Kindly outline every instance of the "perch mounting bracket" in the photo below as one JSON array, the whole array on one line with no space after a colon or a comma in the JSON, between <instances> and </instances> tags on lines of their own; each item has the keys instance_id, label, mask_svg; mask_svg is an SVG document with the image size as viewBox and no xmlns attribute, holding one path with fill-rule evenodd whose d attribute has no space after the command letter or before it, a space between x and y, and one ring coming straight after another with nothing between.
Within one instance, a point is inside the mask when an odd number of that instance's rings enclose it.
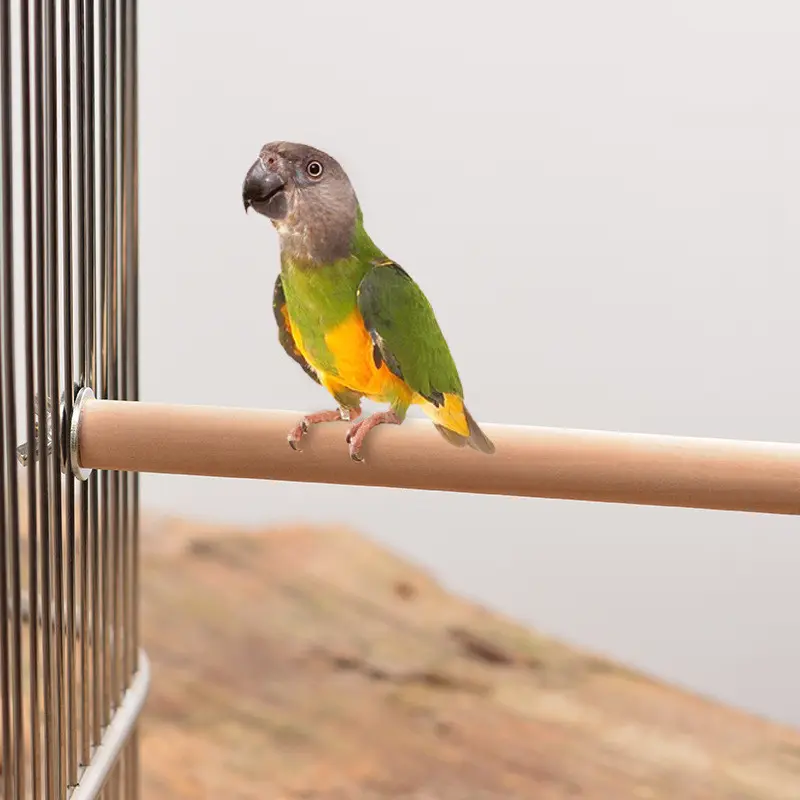
<instances>
[{"instance_id":1,"label":"perch mounting bracket","mask_svg":"<svg viewBox=\"0 0 800 800\"><path fill-rule=\"evenodd\" d=\"M86 481L93 470L81 467L79 459L79 430L82 410L86 402L96 398L91 388L75 384L73 388L74 400L71 420L67 420L65 397L65 393L62 393L59 405L60 425L60 457L61 471L64 475L70 469L77 480ZM47 396L45 404L45 423L42 427L39 415L39 399L37 394L34 405L34 441L21 444L17 448L17 459L22 466L28 466L31 461L37 461L40 455L40 444L42 428L44 427L45 453L50 456L53 450L53 423L51 398Z\"/></svg>"}]
</instances>

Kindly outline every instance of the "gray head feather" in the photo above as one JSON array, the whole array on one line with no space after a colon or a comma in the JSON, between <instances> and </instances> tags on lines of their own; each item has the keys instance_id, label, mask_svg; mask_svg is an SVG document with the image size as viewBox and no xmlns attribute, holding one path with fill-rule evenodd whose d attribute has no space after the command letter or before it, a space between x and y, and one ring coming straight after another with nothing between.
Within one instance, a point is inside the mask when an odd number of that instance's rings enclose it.
<instances>
[{"instance_id":1,"label":"gray head feather","mask_svg":"<svg viewBox=\"0 0 800 800\"><path fill-rule=\"evenodd\" d=\"M281 141L265 144L259 155L259 161L274 182L278 177L283 184L277 193L279 202L273 201L262 209L257 203L252 203L253 207L271 218L279 235L282 253L293 259L327 264L350 255L358 211L358 199L347 175L336 159L319 149L303 144Z\"/></svg>"}]
</instances>

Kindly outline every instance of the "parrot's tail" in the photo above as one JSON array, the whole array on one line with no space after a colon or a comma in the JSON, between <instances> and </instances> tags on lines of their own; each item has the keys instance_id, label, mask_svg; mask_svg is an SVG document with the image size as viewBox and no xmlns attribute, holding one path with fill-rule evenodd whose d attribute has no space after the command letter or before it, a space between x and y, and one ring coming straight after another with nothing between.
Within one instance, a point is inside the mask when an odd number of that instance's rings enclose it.
<instances>
[{"instance_id":1,"label":"parrot's tail","mask_svg":"<svg viewBox=\"0 0 800 800\"><path fill-rule=\"evenodd\" d=\"M434 423L435 427L444 438L450 443L458 447L462 447L468 445L474 449L486 454L491 454L495 452L495 446L492 442L481 429L464 405L463 412L468 428L469 436L464 436L438 423Z\"/></svg>"}]
</instances>

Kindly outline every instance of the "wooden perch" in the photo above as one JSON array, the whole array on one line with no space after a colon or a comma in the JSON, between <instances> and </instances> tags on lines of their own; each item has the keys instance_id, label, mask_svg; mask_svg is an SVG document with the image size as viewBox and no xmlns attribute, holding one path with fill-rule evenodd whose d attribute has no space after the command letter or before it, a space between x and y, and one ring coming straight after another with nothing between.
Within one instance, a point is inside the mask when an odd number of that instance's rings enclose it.
<instances>
[{"instance_id":1,"label":"wooden perch","mask_svg":"<svg viewBox=\"0 0 800 800\"><path fill-rule=\"evenodd\" d=\"M784 514L800 514L800 445L490 424L482 426L498 447L494 455L489 456L447 444L427 421L408 420L401 426L379 427L367 437L364 464L351 462L344 439L347 426L335 423L315 426L303 443L304 451L295 453L287 444L286 434L302 415L296 412L87 400L76 432L79 466L85 468L401 488Z\"/></svg>"}]
</instances>

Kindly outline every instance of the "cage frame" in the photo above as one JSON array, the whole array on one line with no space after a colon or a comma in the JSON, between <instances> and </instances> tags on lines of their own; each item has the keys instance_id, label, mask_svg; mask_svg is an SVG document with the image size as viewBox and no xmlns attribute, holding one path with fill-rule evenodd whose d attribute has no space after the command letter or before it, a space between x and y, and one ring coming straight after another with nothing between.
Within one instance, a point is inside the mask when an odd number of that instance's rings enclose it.
<instances>
[{"instance_id":1,"label":"cage frame","mask_svg":"<svg viewBox=\"0 0 800 800\"><path fill-rule=\"evenodd\" d=\"M138 393L138 0L7 0L0 5L0 332L0 670L0 798L136 798L140 792L136 726L150 683L150 665L138 644L138 565L139 483L137 475L103 471L77 476L70 470L66 447L76 398L87 389L100 397L135 400Z\"/></svg>"},{"instance_id":2,"label":"cage frame","mask_svg":"<svg viewBox=\"0 0 800 800\"><path fill-rule=\"evenodd\" d=\"M387 487L800 515L800 444L497 425L484 426L498 448L491 457L450 447L428 423L413 420L369 435L365 463L350 462L340 426L315 428L300 454L287 447L286 434L302 414L297 412L141 403L139 397L138 200L138 0L12 0L0 5L0 357L0 524L0 722L0 797L135 799L139 793L137 724L150 684L150 664L138 641L139 473L150 472ZM16 307L23 307L24 357L18 370ZM22 274L22 301L17 300L18 265ZM27 691L21 665L29 655ZM23 587L22 568L27 565L27 594ZM27 560L21 530L27 525ZM25 420L21 445L18 419ZM25 748L26 723L32 743ZM13 161L17 141L22 157Z\"/></svg>"}]
</instances>

